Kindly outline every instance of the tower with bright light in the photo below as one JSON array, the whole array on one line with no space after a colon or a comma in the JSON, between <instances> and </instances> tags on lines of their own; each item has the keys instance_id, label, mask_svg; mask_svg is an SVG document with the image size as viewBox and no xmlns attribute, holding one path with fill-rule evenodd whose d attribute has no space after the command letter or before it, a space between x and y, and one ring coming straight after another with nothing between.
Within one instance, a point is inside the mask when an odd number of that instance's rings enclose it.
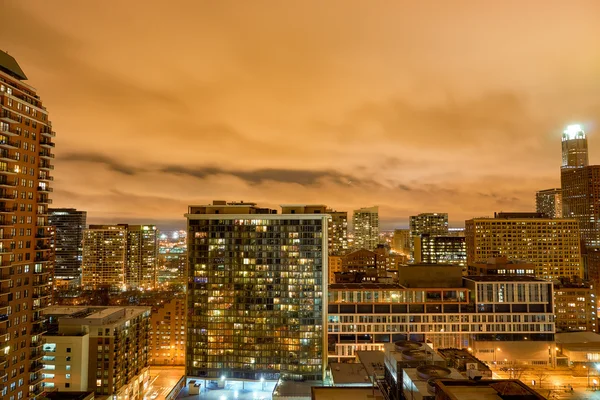
<instances>
[{"instance_id":1,"label":"tower with bright light","mask_svg":"<svg viewBox=\"0 0 600 400\"><path fill-rule=\"evenodd\" d=\"M562 135L562 168L579 168L588 166L589 163L588 158L588 147L586 135L581 125L577 124L567 126Z\"/></svg>"}]
</instances>

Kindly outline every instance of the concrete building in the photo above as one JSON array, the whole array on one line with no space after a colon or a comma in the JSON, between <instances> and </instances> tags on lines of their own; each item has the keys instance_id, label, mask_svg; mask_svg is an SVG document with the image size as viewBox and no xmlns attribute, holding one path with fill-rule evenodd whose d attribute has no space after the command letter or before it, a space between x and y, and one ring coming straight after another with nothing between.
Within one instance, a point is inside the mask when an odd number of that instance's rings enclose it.
<instances>
[{"instance_id":1,"label":"concrete building","mask_svg":"<svg viewBox=\"0 0 600 400\"><path fill-rule=\"evenodd\" d=\"M102 288L107 287L114 291L122 290L126 290L125 273L125 266L127 259L127 230L125 226L119 225L90 225L90 227L84 231L82 269L82 287L86 290L96 290Z\"/></svg>"},{"instance_id":2,"label":"concrete building","mask_svg":"<svg viewBox=\"0 0 600 400\"><path fill-rule=\"evenodd\" d=\"M392 249L399 253L406 255L410 255L410 245L411 241L410 236L410 229L395 229L392 241Z\"/></svg>"},{"instance_id":3,"label":"concrete building","mask_svg":"<svg viewBox=\"0 0 600 400\"><path fill-rule=\"evenodd\" d=\"M157 231L155 225L135 225L120 224L116 225L90 225L89 229L84 230L82 272L82 286L86 289L96 289L107 287L114 291L129 289L151 289L155 288L157 281L158 250Z\"/></svg>"},{"instance_id":4,"label":"concrete building","mask_svg":"<svg viewBox=\"0 0 600 400\"><path fill-rule=\"evenodd\" d=\"M585 167L589 165L588 152L588 145L585 133L581 125L569 125L562 134L562 169L575 169Z\"/></svg>"},{"instance_id":5,"label":"concrete building","mask_svg":"<svg viewBox=\"0 0 600 400\"><path fill-rule=\"evenodd\" d=\"M348 249L348 234L347 230L348 226L347 216L347 212L340 212L327 208L326 213L330 215L328 223L328 233L329 255L343 255Z\"/></svg>"},{"instance_id":6,"label":"concrete building","mask_svg":"<svg viewBox=\"0 0 600 400\"><path fill-rule=\"evenodd\" d=\"M374 250L379 243L379 221L378 206L373 206L375 207L363 208L354 211L353 218L354 239L353 248L358 249Z\"/></svg>"},{"instance_id":7,"label":"concrete building","mask_svg":"<svg viewBox=\"0 0 600 400\"><path fill-rule=\"evenodd\" d=\"M414 261L414 243L415 237L418 237L424 234L427 234L433 237L438 236L448 236L448 213L422 213L415 216L411 216L409 220L410 236L411 257Z\"/></svg>"},{"instance_id":8,"label":"concrete building","mask_svg":"<svg viewBox=\"0 0 600 400\"><path fill-rule=\"evenodd\" d=\"M464 236L433 236L429 234L422 234L413 237L414 243L414 250L413 255L415 263L438 264L447 264L458 265L466 267L466 241Z\"/></svg>"},{"instance_id":9,"label":"concrete building","mask_svg":"<svg viewBox=\"0 0 600 400\"><path fill-rule=\"evenodd\" d=\"M41 336L45 329L45 318L42 311L50 302L53 261L50 227L48 221L48 206L51 202L50 198L54 155L52 151L55 145L52 140L55 135L48 117L48 113L35 89L26 83L27 77L15 59L7 53L0 51L0 279L0 340L2 344L2 355L0 359L0 396L5 399L38 398L43 395L40 365L42 340Z\"/></svg>"},{"instance_id":10,"label":"concrete building","mask_svg":"<svg viewBox=\"0 0 600 400\"><path fill-rule=\"evenodd\" d=\"M570 278L575 276L583 278L584 270L582 263L578 222L574 219L556 219L548 218L536 213L499 213L493 218L474 218L465 222L465 231L467 250L467 264L471 265L494 257L505 256L510 260L519 260L528 262L535 265L535 276L544 279L558 279L562 277Z\"/></svg>"},{"instance_id":11,"label":"concrete building","mask_svg":"<svg viewBox=\"0 0 600 400\"><path fill-rule=\"evenodd\" d=\"M57 389L61 391L95 391L96 395L111 396L118 400L141 398L141 392L149 377L148 368L148 338L151 312L149 307L69 307L53 306L46 309L45 313L49 318L48 331L44 336L44 345L43 370L45 378L44 384L47 389Z\"/></svg>"},{"instance_id":12,"label":"concrete building","mask_svg":"<svg viewBox=\"0 0 600 400\"><path fill-rule=\"evenodd\" d=\"M596 290L592 284L582 282L578 283L566 282L556 283L554 290L555 314L556 332L584 331L597 332L597 313Z\"/></svg>"},{"instance_id":13,"label":"concrete building","mask_svg":"<svg viewBox=\"0 0 600 400\"><path fill-rule=\"evenodd\" d=\"M554 365L554 355L552 351L554 343L554 322L552 292L552 283L531 277L462 277L460 266L407 266L399 271L408 270L407 274L399 278L401 284L337 284L329 286L328 326L328 352L331 361L338 362L354 358L357 350L382 350L384 344L404 340L412 340L429 343L433 348L470 348L474 355L482 361L504 365L523 363L531 365ZM426 277L436 277L440 281L430 283Z\"/></svg>"},{"instance_id":14,"label":"concrete building","mask_svg":"<svg viewBox=\"0 0 600 400\"><path fill-rule=\"evenodd\" d=\"M83 232L86 228L86 219L87 215L86 211L81 211L71 208L49 208L49 224L54 227L55 233L54 247L55 251L55 256L54 279L64 281L69 284L77 286L81 285L81 267L83 247Z\"/></svg>"},{"instance_id":15,"label":"concrete building","mask_svg":"<svg viewBox=\"0 0 600 400\"><path fill-rule=\"evenodd\" d=\"M190 206L186 217L188 221L188 255L189 259L187 308L188 314L186 356L186 374L193 377L234 379L269 380L285 377L319 380L324 378L327 360L325 339L327 288L328 242L327 237L329 216L325 212L324 206L282 205L283 214L276 214L275 210L257 207L255 203L229 203L215 200L212 205Z\"/></svg>"},{"instance_id":16,"label":"concrete building","mask_svg":"<svg viewBox=\"0 0 600 400\"><path fill-rule=\"evenodd\" d=\"M536 212L543 214L547 217L552 218L562 218L563 214L562 194L562 190L559 188L549 189L543 190L536 192Z\"/></svg>"},{"instance_id":17,"label":"concrete building","mask_svg":"<svg viewBox=\"0 0 600 400\"><path fill-rule=\"evenodd\" d=\"M530 263L519 260L509 260L505 255L500 257L493 257L481 262L475 262L468 265L468 275L520 275L535 276L535 264Z\"/></svg>"},{"instance_id":18,"label":"concrete building","mask_svg":"<svg viewBox=\"0 0 600 400\"><path fill-rule=\"evenodd\" d=\"M160 305L152 308L149 344L149 365L185 365L185 353L186 333L185 329L187 314L186 302L184 297L177 297Z\"/></svg>"}]
</instances>

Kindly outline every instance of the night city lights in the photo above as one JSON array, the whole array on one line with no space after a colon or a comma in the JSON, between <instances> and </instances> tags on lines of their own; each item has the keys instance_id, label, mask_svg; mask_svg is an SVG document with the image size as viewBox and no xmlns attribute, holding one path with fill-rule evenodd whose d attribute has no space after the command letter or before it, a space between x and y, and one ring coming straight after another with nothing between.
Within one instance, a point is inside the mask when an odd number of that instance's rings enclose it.
<instances>
[{"instance_id":1,"label":"night city lights","mask_svg":"<svg viewBox=\"0 0 600 400\"><path fill-rule=\"evenodd\" d=\"M598 135L600 112L600 1L504 1L370 2L354 0L310 1L195 1L3 0L0 7L0 283L0 400L435 400L600 399L600 141Z\"/></svg>"}]
</instances>

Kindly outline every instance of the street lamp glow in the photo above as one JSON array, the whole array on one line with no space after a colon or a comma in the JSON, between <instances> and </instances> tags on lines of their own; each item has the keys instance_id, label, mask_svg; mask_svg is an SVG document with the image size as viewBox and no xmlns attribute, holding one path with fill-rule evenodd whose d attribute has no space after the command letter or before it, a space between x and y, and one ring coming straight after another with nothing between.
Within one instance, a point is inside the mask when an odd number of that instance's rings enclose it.
<instances>
[{"instance_id":1,"label":"street lamp glow","mask_svg":"<svg viewBox=\"0 0 600 400\"><path fill-rule=\"evenodd\" d=\"M225 380L225 376L223 374L221 377L222 382L223 381Z\"/></svg>"}]
</instances>

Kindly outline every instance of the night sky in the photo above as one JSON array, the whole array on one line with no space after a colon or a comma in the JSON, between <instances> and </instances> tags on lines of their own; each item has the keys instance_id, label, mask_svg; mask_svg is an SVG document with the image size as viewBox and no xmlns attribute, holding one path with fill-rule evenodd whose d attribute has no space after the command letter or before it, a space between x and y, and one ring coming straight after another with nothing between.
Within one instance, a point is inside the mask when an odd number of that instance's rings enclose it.
<instances>
[{"instance_id":1,"label":"night sky","mask_svg":"<svg viewBox=\"0 0 600 400\"><path fill-rule=\"evenodd\" d=\"M494 211L532 211L536 190L560 186L560 135L565 124L581 122L589 135L590 163L600 163L600 1L344 1L25 1L0 0L0 48L16 58L45 103L56 133L53 207L74 207L88 211L88 222L153 222L164 228L184 227L187 204L204 204L214 199L254 201L273 208L282 203L318 203L349 211L362 206L379 205L383 229L405 226L408 216L421 212L449 212L452 226L462 226L467 217L493 215Z\"/></svg>"}]
</instances>

